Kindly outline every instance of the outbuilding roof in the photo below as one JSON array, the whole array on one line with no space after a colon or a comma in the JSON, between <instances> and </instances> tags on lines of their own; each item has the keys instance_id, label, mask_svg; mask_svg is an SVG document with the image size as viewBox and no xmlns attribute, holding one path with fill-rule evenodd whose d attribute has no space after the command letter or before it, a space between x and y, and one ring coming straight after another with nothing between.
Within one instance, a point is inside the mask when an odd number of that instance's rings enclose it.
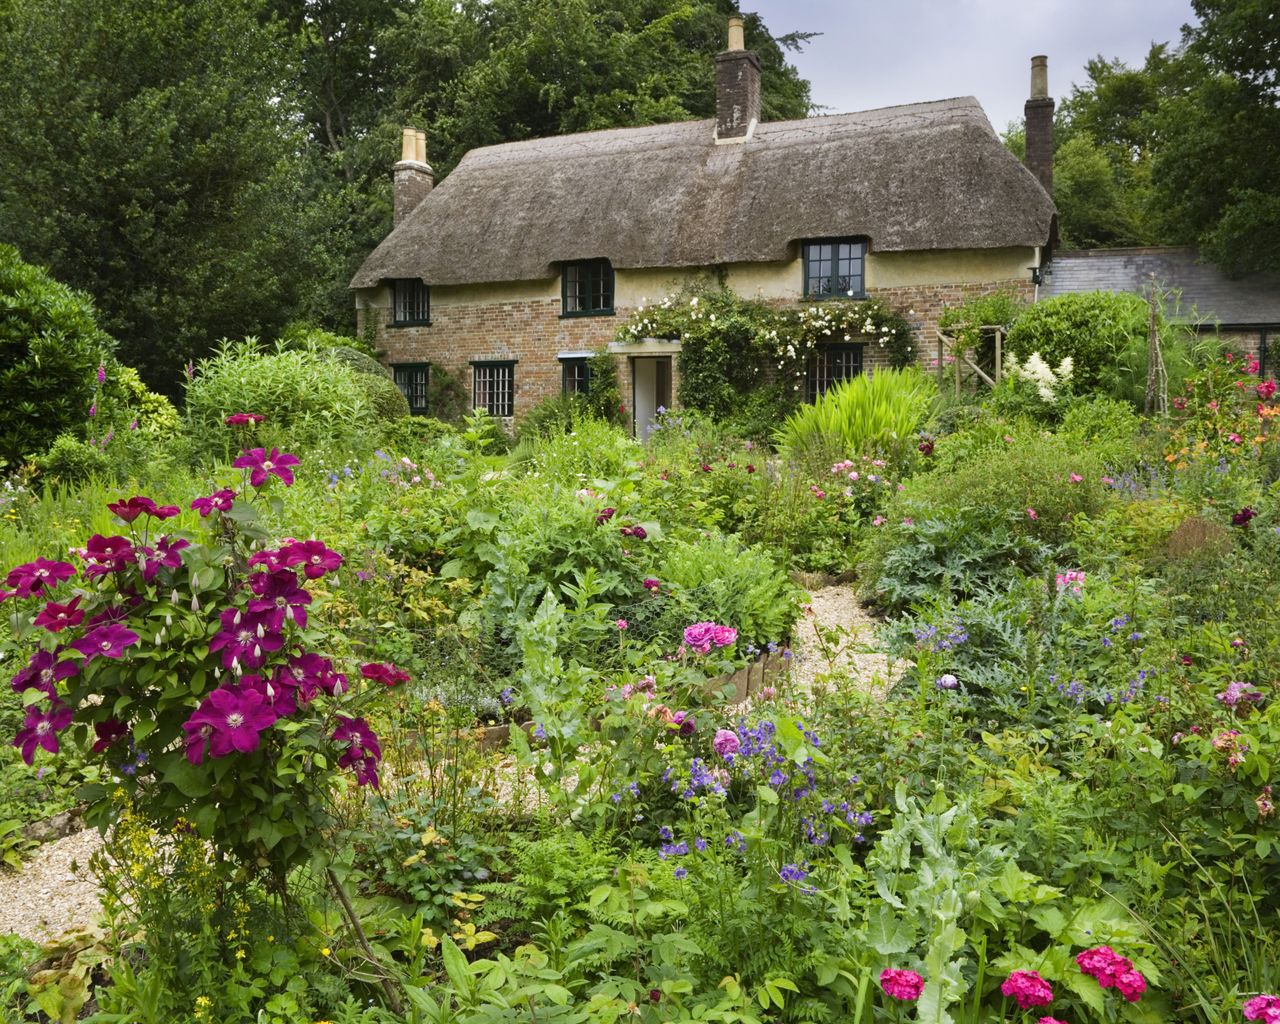
<instances>
[{"instance_id":1,"label":"outbuilding roof","mask_svg":"<svg viewBox=\"0 0 1280 1024\"><path fill-rule=\"evenodd\" d=\"M1206 319L1227 326L1280 325L1280 274L1257 274L1238 280L1229 279L1215 264L1201 262L1194 247L1151 247L1070 251L1055 253L1042 295L1050 296L1089 291L1129 292L1146 296L1153 282L1162 289L1178 292L1178 316L1182 319Z\"/></svg>"},{"instance_id":2,"label":"outbuilding roof","mask_svg":"<svg viewBox=\"0 0 1280 1024\"><path fill-rule=\"evenodd\" d=\"M599 131L484 147L470 151L447 178L373 251L356 274L351 287L370 287L390 278L419 278L432 285L544 279L555 275L560 261L607 257L615 268L674 268L789 259L799 239L839 236L866 236L874 252L1042 246L1049 240L1054 207L1043 187L1000 142L976 99L969 97L758 125L746 143L715 145L713 119Z\"/></svg>"}]
</instances>

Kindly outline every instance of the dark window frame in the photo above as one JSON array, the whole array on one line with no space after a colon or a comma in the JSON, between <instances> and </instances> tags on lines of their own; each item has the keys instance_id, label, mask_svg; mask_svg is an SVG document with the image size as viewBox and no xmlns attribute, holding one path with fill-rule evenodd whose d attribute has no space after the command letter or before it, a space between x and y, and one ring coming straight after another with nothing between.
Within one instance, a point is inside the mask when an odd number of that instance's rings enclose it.
<instances>
[{"instance_id":1,"label":"dark window frame","mask_svg":"<svg viewBox=\"0 0 1280 1024\"><path fill-rule=\"evenodd\" d=\"M806 370L805 401L811 403L837 383L861 375L865 370L865 355L866 343L852 342L819 345L810 356ZM856 368L837 377L837 360L848 360L856 355Z\"/></svg>"},{"instance_id":2,"label":"dark window frame","mask_svg":"<svg viewBox=\"0 0 1280 1024\"><path fill-rule=\"evenodd\" d=\"M802 289L805 300L829 300L844 299L852 301L867 299L866 282L866 259L869 249L866 239L854 237L825 238L807 239L802 242ZM849 294L849 288L837 291L832 286L825 292L812 291L810 286L812 278L811 264L826 262L831 265L827 277L829 284L839 276L839 248L842 244L857 248L856 257L850 255L849 260L857 259L859 287ZM821 253L811 251L823 245L831 248L830 256L824 259ZM849 277L853 276L851 267Z\"/></svg>"},{"instance_id":3,"label":"dark window frame","mask_svg":"<svg viewBox=\"0 0 1280 1024\"><path fill-rule=\"evenodd\" d=\"M591 357L571 356L559 358L562 369L562 395L578 394L585 395L589 393L592 376L591 363Z\"/></svg>"},{"instance_id":4,"label":"dark window frame","mask_svg":"<svg viewBox=\"0 0 1280 1024\"><path fill-rule=\"evenodd\" d=\"M431 326L430 303L430 286L418 278L394 279L390 281L392 292L392 314L391 327ZM418 293L413 297L402 302L401 291L410 286ZM401 312L412 315L402 317Z\"/></svg>"},{"instance_id":5,"label":"dark window frame","mask_svg":"<svg viewBox=\"0 0 1280 1024\"><path fill-rule=\"evenodd\" d=\"M425 416L429 414L430 363L426 362L390 364L394 382L408 402L411 415ZM420 392L414 387L415 383L411 376L406 380L402 380L402 374L410 375L419 370L423 373ZM415 404L415 395L420 395L421 404Z\"/></svg>"},{"instance_id":6,"label":"dark window frame","mask_svg":"<svg viewBox=\"0 0 1280 1024\"><path fill-rule=\"evenodd\" d=\"M471 362L473 378L472 410L483 408L491 415L500 418L511 418L514 414L515 380L515 370L518 360L509 359L507 360L475 360ZM498 411L494 410L492 402L482 405L478 402L481 378L480 373L485 370L500 370L507 369L503 400L498 406Z\"/></svg>"},{"instance_id":7,"label":"dark window frame","mask_svg":"<svg viewBox=\"0 0 1280 1024\"><path fill-rule=\"evenodd\" d=\"M615 302L615 274L609 259L566 261L561 268L561 318L569 318L616 315ZM570 283L571 270L579 274L586 272L585 285L576 289L575 304L584 291L590 304L598 293L602 305L581 309L570 309Z\"/></svg>"}]
</instances>

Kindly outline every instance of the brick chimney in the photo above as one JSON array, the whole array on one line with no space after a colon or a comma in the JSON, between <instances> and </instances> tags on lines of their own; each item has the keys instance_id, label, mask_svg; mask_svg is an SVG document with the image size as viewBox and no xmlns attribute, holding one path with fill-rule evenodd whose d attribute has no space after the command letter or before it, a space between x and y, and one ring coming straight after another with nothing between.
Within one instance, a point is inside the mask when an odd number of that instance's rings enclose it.
<instances>
[{"instance_id":1,"label":"brick chimney","mask_svg":"<svg viewBox=\"0 0 1280 1024\"><path fill-rule=\"evenodd\" d=\"M1051 196L1053 192L1053 124L1055 104L1048 91L1047 56L1039 55L1031 58L1031 85L1030 96L1024 106L1025 122L1025 164Z\"/></svg>"},{"instance_id":2,"label":"brick chimney","mask_svg":"<svg viewBox=\"0 0 1280 1024\"><path fill-rule=\"evenodd\" d=\"M715 140L717 144L742 143L749 140L760 117L760 63L756 53L745 50L742 17L734 15L728 19L728 45L726 50L716 55L716 122Z\"/></svg>"},{"instance_id":3,"label":"brick chimney","mask_svg":"<svg viewBox=\"0 0 1280 1024\"><path fill-rule=\"evenodd\" d=\"M402 152L400 161L393 166L393 226L398 226L421 202L433 188L434 181L433 172L426 160L426 132L405 127L402 133Z\"/></svg>"}]
</instances>

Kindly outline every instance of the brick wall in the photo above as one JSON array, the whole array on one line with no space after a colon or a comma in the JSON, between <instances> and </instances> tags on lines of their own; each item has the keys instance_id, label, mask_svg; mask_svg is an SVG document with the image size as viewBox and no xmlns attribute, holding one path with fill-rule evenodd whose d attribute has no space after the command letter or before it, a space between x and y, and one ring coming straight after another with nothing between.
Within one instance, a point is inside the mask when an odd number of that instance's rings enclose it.
<instances>
[{"instance_id":1,"label":"brick wall","mask_svg":"<svg viewBox=\"0 0 1280 1024\"><path fill-rule=\"evenodd\" d=\"M488 360L516 360L514 409L517 420L542 399L559 394L562 388L561 366L556 354L567 351L594 351L608 344L633 310L619 306L616 315L560 318L560 299L541 299L433 306L431 326L393 327L389 325L390 309L369 305L358 310L358 329L363 333L371 321L377 346L388 363L428 362L457 374L469 390L472 382L471 362ZM918 361L927 369L936 365L937 321L943 310L975 297L1010 289L1030 301L1033 287L1027 281L1009 280L977 284L927 285L871 289L868 294L905 313L916 332ZM630 411L632 382L630 357L618 355L618 373L622 399ZM864 352L864 371L871 372L888 365L887 352L871 341ZM774 302L779 308L800 307L809 303L799 300ZM673 358L673 399L679 389L677 361Z\"/></svg>"}]
</instances>

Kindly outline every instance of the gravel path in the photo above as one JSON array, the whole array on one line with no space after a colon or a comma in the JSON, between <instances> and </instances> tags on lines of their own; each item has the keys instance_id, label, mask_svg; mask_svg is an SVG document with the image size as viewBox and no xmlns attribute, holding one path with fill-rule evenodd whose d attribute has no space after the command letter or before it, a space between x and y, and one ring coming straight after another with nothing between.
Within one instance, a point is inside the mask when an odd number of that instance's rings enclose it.
<instances>
[{"instance_id":1,"label":"gravel path","mask_svg":"<svg viewBox=\"0 0 1280 1024\"><path fill-rule=\"evenodd\" d=\"M878 622L861 606L851 585L832 585L811 590L810 613L797 624L793 650L795 654L794 684L801 693L812 694L821 683L820 677L830 674L847 675L855 685L881 697L905 666L893 663L880 648L875 631Z\"/></svg>"},{"instance_id":2,"label":"gravel path","mask_svg":"<svg viewBox=\"0 0 1280 1024\"><path fill-rule=\"evenodd\" d=\"M68 930L91 924L100 910L95 881L89 868L89 858L101 846L102 838L96 830L87 829L41 846L21 871L0 873L0 933L15 933L34 942L43 942Z\"/></svg>"}]
</instances>

